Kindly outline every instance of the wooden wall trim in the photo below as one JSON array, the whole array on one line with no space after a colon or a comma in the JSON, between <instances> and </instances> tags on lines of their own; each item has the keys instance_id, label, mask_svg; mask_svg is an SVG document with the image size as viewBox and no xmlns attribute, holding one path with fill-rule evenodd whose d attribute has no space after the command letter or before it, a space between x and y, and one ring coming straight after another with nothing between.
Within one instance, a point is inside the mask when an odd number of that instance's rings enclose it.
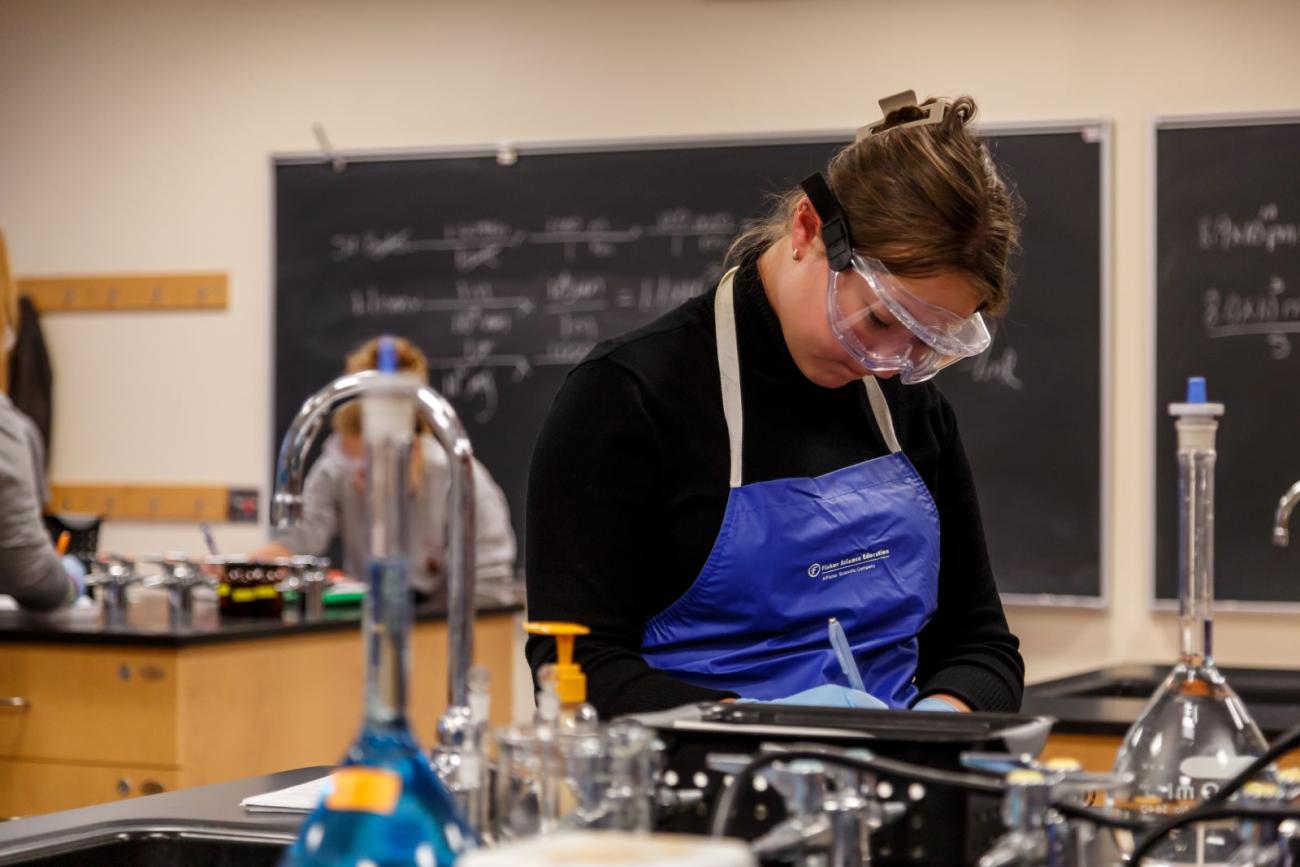
<instances>
[{"instance_id":1,"label":"wooden wall trim","mask_svg":"<svg viewBox=\"0 0 1300 867\"><path fill-rule=\"evenodd\" d=\"M209 522L245 521L258 517L255 508L248 513L232 514L232 489L224 485L167 485L116 483L100 484L56 483L51 485L51 498L46 508L50 513L82 513L102 516L105 520ZM253 489L240 489L240 495L256 495Z\"/></svg>"},{"instance_id":2,"label":"wooden wall trim","mask_svg":"<svg viewBox=\"0 0 1300 867\"><path fill-rule=\"evenodd\" d=\"M19 294L30 296L40 313L189 310L225 310L228 302L228 276L223 273L94 275L58 277L18 277L15 282Z\"/></svg>"}]
</instances>

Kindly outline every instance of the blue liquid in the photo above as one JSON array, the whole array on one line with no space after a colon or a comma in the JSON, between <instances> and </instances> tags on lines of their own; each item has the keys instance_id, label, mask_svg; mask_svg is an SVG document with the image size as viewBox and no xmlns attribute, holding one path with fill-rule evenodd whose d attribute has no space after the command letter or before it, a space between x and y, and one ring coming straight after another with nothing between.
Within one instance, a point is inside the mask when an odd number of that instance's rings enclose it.
<instances>
[{"instance_id":1,"label":"blue liquid","mask_svg":"<svg viewBox=\"0 0 1300 867\"><path fill-rule=\"evenodd\" d=\"M322 867L338 865L374 867L435 867L451 867L462 852L478 847L477 836L459 812L451 795L440 781L403 722L368 726L350 750L343 766L364 766L396 771L402 781L401 794L391 814L385 815L362 811L329 809L323 801L305 820L298 837L279 864L283 867Z\"/></svg>"}]
</instances>

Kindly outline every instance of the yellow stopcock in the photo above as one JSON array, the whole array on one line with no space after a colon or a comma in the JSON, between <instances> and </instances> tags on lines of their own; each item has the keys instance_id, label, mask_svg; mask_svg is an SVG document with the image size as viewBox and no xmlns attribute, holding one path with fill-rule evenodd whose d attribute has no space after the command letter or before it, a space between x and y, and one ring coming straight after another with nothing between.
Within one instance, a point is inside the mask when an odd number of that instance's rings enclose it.
<instances>
[{"instance_id":1,"label":"yellow stopcock","mask_svg":"<svg viewBox=\"0 0 1300 867\"><path fill-rule=\"evenodd\" d=\"M551 636L556 640L557 661L554 665L557 692L562 705L580 704L586 701L586 678L579 665L573 661L573 649L576 636L590 634L590 628L579 624L563 622L527 622L524 629L528 634Z\"/></svg>"}]
</instances>

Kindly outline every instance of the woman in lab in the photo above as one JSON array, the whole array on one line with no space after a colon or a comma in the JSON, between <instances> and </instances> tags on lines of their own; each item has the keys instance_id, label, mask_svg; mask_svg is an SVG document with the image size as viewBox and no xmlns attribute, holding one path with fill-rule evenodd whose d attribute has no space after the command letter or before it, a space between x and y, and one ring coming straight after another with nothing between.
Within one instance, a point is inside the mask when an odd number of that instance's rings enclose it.
<instances>
[{"instance_id":1,"label":"woman in lab","mask_svg":"<svg viewBox=\"0 0 1300 867\"><path fill-rule=\"evenodd\" d=\"M365 451L359 402L352 401L337 409L332 419L334 434L325 440L320 458L314 463L303 485L303 520L296 526L276 531L275 541L252 554L258 560L297 554L320 554L327 550L336 532L342 532L344 570L352 577L364 580L367 555L364 484ZM411 585L418 597L446 600L446 510L451 471L444 451L422 424L410 460L411 530ZM476 574L479 579L510 579L513 575L516 545L505 496L485 467L476 460L474 466L476 513ZM404 338L396 338L399 369L428 382L427 360L421 351ZM366 342L347 357L345 366L348 373L377 369L378 339Z\"/></svg>"},{"instance_id":2,"label":"woman in lab","mask_svg":"<svg viewBox=\"0 0 1300 867\"><path fill-rule=\"evenodd\" d=\"M989 562L972 478L951 406L930 380L940 369L989 346L982 314L1002 311L1008 301L1008 258L1018 239L1012 198L970 125L977 109L971 99L916 101L910 92L880 101L885 116L782 200L766 222L740 235L728 255L729 270L715 289L629 334L601 343L565 380L537 443L530 474L526 566L530 619L576 621L592 628L576 645L591 700L603 716L734 698L807 704L940 710L1015 711L1024 685L1018 640L1008 629ZM555 656L549 641L535 636L527 647L534 673Z\"/></svg>"}]
</instances>

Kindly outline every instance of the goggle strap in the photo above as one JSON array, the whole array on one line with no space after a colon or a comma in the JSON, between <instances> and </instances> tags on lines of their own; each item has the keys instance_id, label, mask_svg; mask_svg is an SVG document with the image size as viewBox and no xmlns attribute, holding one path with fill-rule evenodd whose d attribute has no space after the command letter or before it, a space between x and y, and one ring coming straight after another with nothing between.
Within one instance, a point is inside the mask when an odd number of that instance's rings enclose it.
<instances>
[{"instance_id":1,"label":"goggle strap","mask_svg":"<svg viewBox=\"0 0 1300 867\"><path fill-rule=\"evenodd\" d=\"M840 204L821 173L817 171L803 180L800 184L822 222L821 235L831 270L838 272L843 271L850 267L853 253L851 233Z\"/></svg>"}]
</instances>

